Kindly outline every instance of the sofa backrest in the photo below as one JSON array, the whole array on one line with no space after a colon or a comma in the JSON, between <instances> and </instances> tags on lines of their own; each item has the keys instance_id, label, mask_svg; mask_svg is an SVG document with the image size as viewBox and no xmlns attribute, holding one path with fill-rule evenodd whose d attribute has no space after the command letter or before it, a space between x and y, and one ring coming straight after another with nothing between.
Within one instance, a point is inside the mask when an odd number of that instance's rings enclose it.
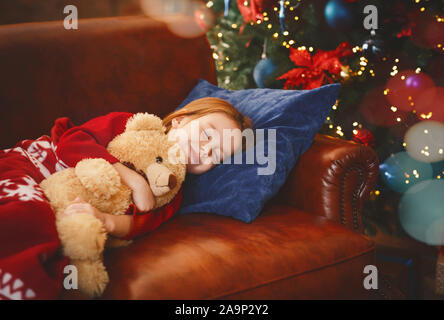
<instances>
[{"instance_id":1,"label":"sofa backrest","mask_svg":"<svg viewBox=\"0 0 444 320\"><path fill-rule=\"evenodd\" d=\"M69 116L75 124L80 124L93 117L113 111L150 112L162 117L173 110L179 105L200 78L206 79L212 83L216 82L215 66L210 47L205 36L189 39L181 38L170 32L164 23L143 16L133 17L87 19L79 21L79 30L65 30L62 21L19 24L0 27L0 148L9 148L21 139L33 139L49 133L56 117Z\"/></svg>"}]
</instances>

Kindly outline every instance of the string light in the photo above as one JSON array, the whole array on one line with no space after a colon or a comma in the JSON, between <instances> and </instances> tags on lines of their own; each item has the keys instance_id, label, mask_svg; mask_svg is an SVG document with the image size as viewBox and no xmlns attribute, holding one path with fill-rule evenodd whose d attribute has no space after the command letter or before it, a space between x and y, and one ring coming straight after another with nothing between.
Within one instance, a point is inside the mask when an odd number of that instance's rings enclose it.
<instances>
[{"instance_id":1,"label":"string light","mask_svg":"<svg viewBox=\"0 0 444 320\"><path fill-rule=\"evenodd\" d=\"M369 67L369 62L364 55L359 58L359 68L353 72L349 66L341 71L341 75L344 79L350 76L355 75L362 76L368 68L368 74L375 78L375 70ZM258 19L250 23L251 25L260 24L266 21L266 30L272 30L274 27L270 20L270 15L266 12L262 12L263 19ZM223 56L219 57L220 53L213 52L213 57L218 63L219 70L224 70L223 62L230 62L231 60L229 56ZM286 40L280 43L287 48L294 45L297 42L293 39L286 38ZM395 64L390 73L394 77L398 72L398 67L399 59L395 59ZM352 131L355 136L358 132L358 128L363 128L356 120L353 124ZM307 47L303 45L296 48L299 50L307 50L311 53L316 50L311 46ZM290 5L291 1L285 1L285 6L289 6L287 9L294 12L298 5L292 6ZM341 126L336 126L336 134L342 137L345 135ZM362 46L356 46L352 48L353 53L357 54L363 51ZM223 45L223 32L218 32L216 35L222 45ZM432 116L430 112L429 114L420 114L421 119L428 119ZM280 32L269 33L275 39L279 39ZM332 106L332 110L338 111L339 100ZM437 22L444 22L444 18L435 15ZM214 0L206 2L209 8L214 6ZM287 30L282 32L283 36L288 37L291 33ZM397 112L398 108L395 106L390 106L391 112ZM238 29L240 25L234 23L230 26L234 29ZM293 18L295 22L300 20L300 16L296 15ZM331 123L327 126L334 131L335 125ZM438 43L437 47L444 50L444 46ZM389 89L384 89L384 95L389 94ZM421 68L418 67L415 71L417 73L421 72ZM280 10L276 6L272 8L276 12ZM230 79L226 77L224 82L229 83ZM380 195L379 191L375 189L375 195ZM401 118L397 116L396 121L401 122ZM239 67L233 67L232 70L237 71ZM332 122L331 118L327 116L327 121ZM244 5L249 5L249 2L245 0ZM383 62L387 60L387 57L382 57ZM220 29L220 25L216 25L216 30ZM422 0L413 0L418 3ZM302 0L297 0L298 4Z\"/></svg>"},{"instance_id":2,"label":"string light","mask_svg":"<svg viewBox=\"0 0 444 320\"><path fill-rule=\"evenodd\" d=\"M396 65L395 64L392 68L392 70L394 71L390 72L390 74L392 77L396 75L399 71L398 70L398 66ZM395 63L399 63L399 59L397 57L394 61ZM404 79L402 79L403 76L401 78L403 81Z\"/></svg>"},{"instance_id":3,"label":"string light","mask_svg":"<svg viewBox=\"0 0 444 320\"><path fill-rule=\"evenodd\" d=\"M423 119L430 119L432 116L433 114L434 113L430 112L426 115L427 114L422 114L419 116Z\"/></svg>"}]
</instances>

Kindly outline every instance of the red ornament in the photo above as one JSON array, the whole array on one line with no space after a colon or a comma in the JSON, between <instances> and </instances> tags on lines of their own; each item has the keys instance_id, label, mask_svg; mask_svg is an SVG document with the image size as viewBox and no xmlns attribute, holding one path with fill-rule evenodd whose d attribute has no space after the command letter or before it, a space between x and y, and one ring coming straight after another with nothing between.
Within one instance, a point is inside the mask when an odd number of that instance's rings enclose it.
<instances>
[{"instance_id":1,"label":"red ornament","mask_svg":"<svg viewBox=\"0 0 444 320\"><path fill-rule=\"evenodd\" d=\"M356 129L356 132L351 140L358 143L368 146L373 147L375 146L375 138L373 134L370 130L366 129Z\"/></svg>"},{"instance_id":2,"label":"red ornament","mask_svg":"<svg viewBox=\"0 0 444 320\"><path fill-rule=\"evenodd\" d=\"M279 7L279 0L237 0L237 4L240 12L244 19L244 23L248 23L252 21L263 20L263 12L266 11L272 10L273 6Z\"/></svg>"},{"instance_id":3,"label":"red ornament","mask_svg":"<svg viewBox=\"0 0 444 320\"><path fill-rule=\"evenodd\" d=\"M318 50L313 56L305 49L305 50L290 48L290 58L297 67L278 77L277 80L285 79L284 89L287 89L302 86L302 89L307 90L316 88L326 83L330 83L334 82L332 75L340 75L342 65L339 59L352 55L351 45L346 42L342 42L335 50L327 51Z\"/></svg>"},{"instance_id":4,"label":"red ornament","mask_svg":"<svg viewBox=\"0 0 444 320\"><path fill-rule=\"evenodd\" d=\"M249 0L249 1L248 5L245 0L237 0L237 2L239 10L243 17L245 23L249 23L251 21L263 20L262 7L262 1L260 0Z\"/></svg>"}]
</instances>

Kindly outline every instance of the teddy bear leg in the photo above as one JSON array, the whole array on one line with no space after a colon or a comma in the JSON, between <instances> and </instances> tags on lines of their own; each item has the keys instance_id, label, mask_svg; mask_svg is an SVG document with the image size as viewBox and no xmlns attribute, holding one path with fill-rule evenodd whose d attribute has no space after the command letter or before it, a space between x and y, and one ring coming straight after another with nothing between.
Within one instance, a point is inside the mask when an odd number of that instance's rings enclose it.
<instances>
[{"instance_id":1,"label":"teddy bear leg","mask_svg":"<svg viewBox=\"0 0 444 320\"><path fill-rule=\"evenodd\" d=\"M59 215L56 221L56 226L62 245L64 254L72 259L98 259L103 252L107 237L104 227L101 221L95 217L89 214L74 214L70 215Z\"/></svg>"},{"instance_id":2,"label":"teddy bear leg","mask_svg":"<svg viewBox=\"0 0 444 320\"><path fill-rule=\"evenodd\" d=\"M86 259L87 260L72 260L71 263L73 265L77 268L78 280L78 289L83 293L87 295L92 298L101 296L103 293L109 281L109 277L105 267L101 259L90 260Z\"/></svg>"}]
</instances>

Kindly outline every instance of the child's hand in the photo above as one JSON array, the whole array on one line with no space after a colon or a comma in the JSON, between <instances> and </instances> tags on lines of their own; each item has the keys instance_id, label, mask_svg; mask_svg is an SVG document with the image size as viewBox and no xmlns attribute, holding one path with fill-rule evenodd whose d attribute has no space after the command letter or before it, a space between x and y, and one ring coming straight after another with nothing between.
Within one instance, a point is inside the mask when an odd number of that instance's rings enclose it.
<instances>
[{"instance_id":1,"label":"child's hand","mask_svg":"<svg viewBox=\"0 0 444 320\"><path fill-rule=\"evenodd\" d=\"M79 197L78 197L69 204L71 205L68 205L63 213L63 214L67 215L72 214L77 214L81 213L88 214L98 217L102 212Z\"/></svg>"},{"instance_id":2,"label":"child's hand","mask_svg":"<svg viewBox=\"0 0 444 320\"><path fill-rule=\"evenodd\" d=\"M139 174L120 163L116 163L112 165L118 172L121 177L122 181L132 190L132 195L133 201L136 206L140 211L145 212L149 211L153 209L155 205L155 199L151 189L146 180Z\"/></svg>"},{"instance_id":3,"label":"child's hand","mask_svg":"<svg viewBox=\"0 0 444 320\"><path fill-rule=\"evenodd\" d=\"M99 210L82 199L78 197L64 210L63 214L77 214L81 213L85 214L90 214L101 220L107 232L108 233L117 237L122 237L126 235L130 232L132 221L132 216L124 215L115 215L104 213Z\"/></svg>"}]
</instances>

